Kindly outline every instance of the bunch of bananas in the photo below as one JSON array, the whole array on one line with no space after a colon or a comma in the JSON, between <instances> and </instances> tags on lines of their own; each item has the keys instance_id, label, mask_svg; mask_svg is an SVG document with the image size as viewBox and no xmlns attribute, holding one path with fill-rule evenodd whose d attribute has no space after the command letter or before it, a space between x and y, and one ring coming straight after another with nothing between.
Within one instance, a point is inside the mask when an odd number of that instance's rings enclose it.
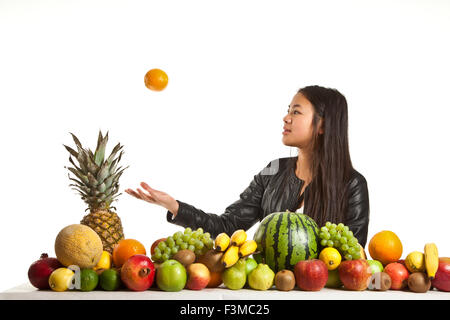
<instances>
[{"instance_id":1,"label":"bunch of bananas","mask_svg":"<svg viewBox=\"0 0 450 320\"><path fill-rule=\"evenodd\" d=\"M219 252L224 252L222 258L222 263L226 269L234 265L239 259L239 258L247 256L255 252L257 245L256 240L247 240L247 235L244 229L239 229L234 232L230 238L226 233L222 233L218 235L215 239L215 250Z\"/></svg>"}]
</instances>

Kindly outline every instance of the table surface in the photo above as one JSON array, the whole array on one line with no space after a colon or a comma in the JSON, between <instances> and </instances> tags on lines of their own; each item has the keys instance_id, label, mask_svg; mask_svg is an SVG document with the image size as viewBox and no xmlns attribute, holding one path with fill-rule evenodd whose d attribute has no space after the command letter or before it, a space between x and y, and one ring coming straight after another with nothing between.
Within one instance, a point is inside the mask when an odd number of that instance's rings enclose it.
<instances>
[{"instance_id":1,"label":"table surface","mask_svg":"<svg viewBox=\"0 0 450 320\"><path fill-rule=\"evenodd\" d=\"M263 291L248 289L232 290L228 289L222 285L217 288L207 288L197 291L185 289L178 292L165 292L155 288L140 292L135 292L127 290L111 291L112 292L97 290L89 292L84 292L73 290L62 292L55 292L51 290L38 290L29 283L25 283L0 293L0 300L114 300L177 300L181 299L186 300L417 300L450 300L450 292L443 292L435 290L431 290L426 293L417 293L406 291L391 290L380 292L370 290L360 291L351 291L343 289L335 289L325 288L316 292L302 291L296 288L288 292L280 291L273 287L269 290Z\"/></svg>"}]
</instances>

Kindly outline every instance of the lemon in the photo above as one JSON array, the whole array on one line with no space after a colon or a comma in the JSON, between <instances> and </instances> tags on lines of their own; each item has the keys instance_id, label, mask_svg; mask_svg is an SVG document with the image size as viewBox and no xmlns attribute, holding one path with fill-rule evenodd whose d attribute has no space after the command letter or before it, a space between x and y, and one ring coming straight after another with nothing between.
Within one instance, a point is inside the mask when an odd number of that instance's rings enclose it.
<instances>
[{"instance_id":1,"label":"lemon","mask_svg":"<svg viewBox=\"0 0 450 320\"><path fill-rule=\"evenodd\" d=\"M424 254L421 252L416 251L409 253L405 259L405 265L407 268L411 273L416 272L424 272L425 270L425 263Z\"/></svg>"},{"instance_id":2,"label":"lemon","mask_svg":"<svg viewBox=\"0 0 450 320\"><path fill-rule=\"evenodd\" d=\"M69 287L71 284L74 276L74 272L71 270L67 268L58 268L52 272L49 278L49 285L52 290L59 292L66 291Z\"/></svg>"},{"instance_id":3,"label":"lemon","mask_svg":"<svg viewBox=\"0 0 450 320\"><path fill-rule=\"evenodd\" d=\"M111 266L112 256L109 252L105 251L103 251L100 259L96 266L92 269L94 270L103 269L110 269Z\"/></svg>"},{"instance_id":4,"label":"lemon","mask_svg":"<svg viewBox=\"0 0 450 320\"><path fill-rule=\"evenodd\" d=\"M342 257L337 249L330 247L326 247L328 248L325 248L320 252L319 259L325 263L328 269L329 270L333 270L337 268L341 262Z\"/></svg>"}]
</instances>

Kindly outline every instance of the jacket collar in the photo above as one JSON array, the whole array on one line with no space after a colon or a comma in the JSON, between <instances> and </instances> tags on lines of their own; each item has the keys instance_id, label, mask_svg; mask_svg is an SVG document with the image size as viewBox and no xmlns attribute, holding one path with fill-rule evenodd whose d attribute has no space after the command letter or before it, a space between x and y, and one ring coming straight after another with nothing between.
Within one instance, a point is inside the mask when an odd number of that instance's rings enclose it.
<instances>
[{"instance_id":1,"label":"jacket collar","mask_svg":"<svg viewBox=\"0 0 450 320\"><path fill-rule=\"evenodd\" d=\"M295 169L296 171L296 165L298 158L298 156L290 158L290 160L287 167L288 173L291 179L294 183L299 183L299 181L302 185L304 182L305 181L296 176Z\"/></svg>"}]
</instances>

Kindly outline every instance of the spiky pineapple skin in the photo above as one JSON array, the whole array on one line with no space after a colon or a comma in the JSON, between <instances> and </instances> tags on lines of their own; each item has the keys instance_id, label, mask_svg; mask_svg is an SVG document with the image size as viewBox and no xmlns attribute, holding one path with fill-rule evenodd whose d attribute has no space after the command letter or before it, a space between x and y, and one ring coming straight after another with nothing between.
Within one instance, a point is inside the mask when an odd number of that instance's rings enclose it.
<instances>
[{"instance_id":1,"label":"spiky pineapple skin","mask_svg":"<svg viewBox=\"0 0 450 320\"><path fill-rule=\"evenodd\" d=\"M120 218L116 212L102 209L99 209L88 214L84 216L80 223L84 225L88 226L94 230L100 237L102 241L104 250L112 254L114 247L120 240L124 239L123 227Z\"/></svg>"}]
</instances>

